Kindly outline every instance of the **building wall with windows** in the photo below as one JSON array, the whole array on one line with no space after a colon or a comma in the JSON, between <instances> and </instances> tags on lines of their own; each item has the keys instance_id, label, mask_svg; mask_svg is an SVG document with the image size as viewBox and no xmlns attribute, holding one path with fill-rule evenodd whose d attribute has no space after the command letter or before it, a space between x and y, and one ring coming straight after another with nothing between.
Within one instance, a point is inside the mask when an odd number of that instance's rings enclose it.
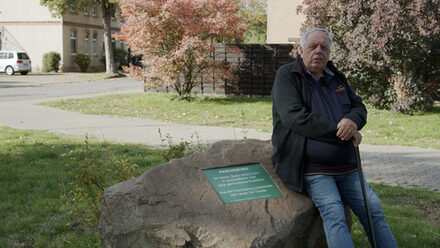
<instances>
[{"instance_id":1,"label":"building wall with windows","mask_svg":"<svg viewBox=\"0 0 440 248\"><path fill-rule=\"evenodd\" d=\"M2 33L0 37L2 50L10 50L25 51L31 59L34 70L40 68L42 55L43 51L62 51L62 38L60 35L62 31L62 19L53 17L45 7L39 5L39 1L25 0L18 1L10 0L0 0L0 32Z\"/></svg>"},{"instance_id":2,"label":"building wall with windows","mask_svg":"<svg viewBox=\"0 0 440 248\"><path fill-rule=\"evenodd\" d=\"M60 63L63 71L80 71L74 60L77 54L86 54L90 56L91 60L90 71L105 71L105 66L100 60L105 54L103 46L103 36L104 32L102 22L102 13L99 7L86 9L77 14L67 14L60 17L53 17L47 6L40 6L40 0L0 0L0 44L2 50L19 50L27 52L31 59L34 73L41 70L43 54L54 51L60 53L61 57ZM119 33L120 20L115 17L112 22L112 33ZM122 41L114 41L114 47L120 48L124 48Z\"/></svg>"},{"instance_id":3,"label":"building wall with windows","mask_svg":"<svg viewBox=\"0 0 440 248\"><path fill-rule=\"evenodd\" d=\"M296 12L297 8L302 2L302 0L269 0L268 3L267 30L267 44L288 44L299 43L300 35L300 31L302 23L306 20L305 16Z\"/></svg>"}]
</instances>

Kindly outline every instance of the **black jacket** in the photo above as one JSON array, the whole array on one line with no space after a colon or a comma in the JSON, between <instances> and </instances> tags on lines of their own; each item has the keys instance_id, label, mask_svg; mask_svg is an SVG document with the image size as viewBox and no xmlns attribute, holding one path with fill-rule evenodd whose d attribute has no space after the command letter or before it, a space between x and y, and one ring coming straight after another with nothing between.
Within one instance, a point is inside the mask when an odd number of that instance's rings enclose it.
<instances>
[{"instance_id":1,"label":"black jacket","mask_svg":"<svg viewBox=\"0 0 440 248\"><path fill-rule=\"evenodd\" d=\"M319 116L311 112L310 91L308 87L303 64L299 55L295 62L284 65L279 68L277 72L272 90L273 107L272 111L273 117L273 124L272 143L274 147L272 158L272 162L277 173L288 188L299 192L303 192L303 172L305 153L305 146L306 138L310 138L330 143L343 142L336 136L337 130L337 124ZM353 120L357 124L359 131L366 123L367 111L360 97L356 95L348 84L345 76L334 67L333 63L330 60L326 66L334 73L338 80L346 89L349 98L351 102L351 111L343 117Z\"/></svg>"}]
</instances>

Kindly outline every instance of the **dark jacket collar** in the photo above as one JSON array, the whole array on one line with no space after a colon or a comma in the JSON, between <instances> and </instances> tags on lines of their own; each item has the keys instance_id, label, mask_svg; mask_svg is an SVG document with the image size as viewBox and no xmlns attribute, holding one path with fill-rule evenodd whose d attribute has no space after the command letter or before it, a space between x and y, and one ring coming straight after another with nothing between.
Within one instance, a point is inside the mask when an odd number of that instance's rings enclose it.
<instances>
[{"instance_id":1,"label":"dark jacket collar","mask_svg":"<svg viewBox=\"0 0 440 248\"><path fill-rule=\"evenodd\" d=\"M296 73L298 73L304 77L306 76L306 73L304 63L303 65L302 57L298 54L296 58L295 62L292 68L292 71Z\"/></svg>"}]
</instances>

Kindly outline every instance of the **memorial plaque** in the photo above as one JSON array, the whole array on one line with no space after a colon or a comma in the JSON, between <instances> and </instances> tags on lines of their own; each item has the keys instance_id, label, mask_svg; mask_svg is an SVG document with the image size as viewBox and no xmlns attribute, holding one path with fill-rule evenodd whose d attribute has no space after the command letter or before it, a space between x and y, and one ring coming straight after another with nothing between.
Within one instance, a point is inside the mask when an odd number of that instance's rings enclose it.
<instances>
[{"instance_id":1,"label":"memorial plaque","mask_svg":"<svg viewBox=\"0 0 440 248\"><path fill-rule=\"evenodd\" d=\"M205 175L221 200L225 204L261 199L275 198L283 196L276 185L259 162L254 164L249 164L202 170Z\"/></svg>"}]
</instances>

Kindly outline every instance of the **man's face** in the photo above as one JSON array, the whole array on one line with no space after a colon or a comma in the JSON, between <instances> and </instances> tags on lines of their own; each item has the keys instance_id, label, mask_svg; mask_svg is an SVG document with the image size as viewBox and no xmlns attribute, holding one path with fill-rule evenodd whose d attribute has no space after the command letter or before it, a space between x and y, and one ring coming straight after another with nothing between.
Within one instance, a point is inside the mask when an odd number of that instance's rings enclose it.
<instances>
[{"instance_id":1,"label":"man's face","mask_svg":"<svg viewBox=\"0 0 440 248\"><path fill-rule=\"evenodd\" d=\"M303 60L304 64L307 68L312 74L321 74L325 68L329 58L330 50L329 40L325 33L321 31L316 31L311 33L307 36L307 40L305 46L300 48L301 56Z\"/></svg>"}]
</instances>

